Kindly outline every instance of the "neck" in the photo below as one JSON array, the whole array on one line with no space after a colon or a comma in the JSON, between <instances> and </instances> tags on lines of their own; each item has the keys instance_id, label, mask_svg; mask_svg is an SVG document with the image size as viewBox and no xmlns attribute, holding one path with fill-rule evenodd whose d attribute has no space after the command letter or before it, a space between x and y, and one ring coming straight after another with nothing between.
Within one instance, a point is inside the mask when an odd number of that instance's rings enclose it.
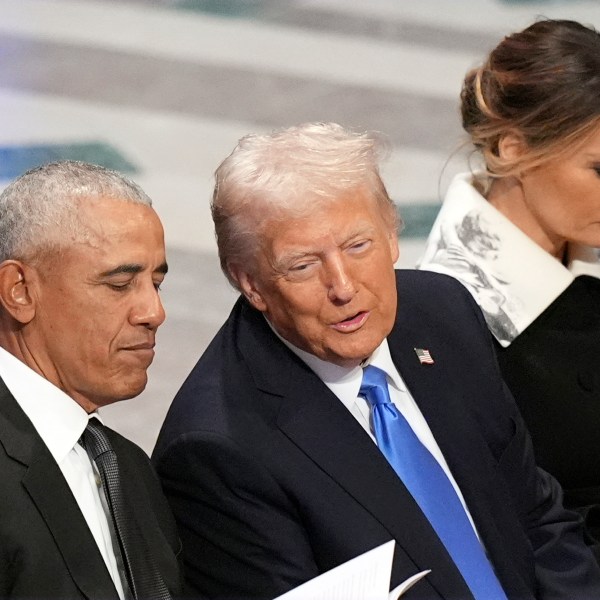
<instances>
[{"instance_id":1,"label":"neck","mask_svg":"<svg viewBox=\"0 0 600 600\"><path fill-rule=\"evenodd\" d=\"M488 202L507 218L533 241L544 250L560 261L564 260L566 249L566 241L545 229L539 220L529 207L521 182L515 177L505 177L493 181L487 196Z\"/></svg>"},{"instance_id":2,"label":"neck","mask_svg":"<svg viewBox=\"0 0 600 600\"><path fill-rule=\"evenodd\" d=\"M59 374L44 354L37 353L31 349L32 345L28 343L27 337L20 334L14 335L6 335L6 332L0 330L0 346L19 360L32 370L68 395L88 413L96 411L100 405L86 397L68 390L62 381Z\"/></svg>"}]
</instances>

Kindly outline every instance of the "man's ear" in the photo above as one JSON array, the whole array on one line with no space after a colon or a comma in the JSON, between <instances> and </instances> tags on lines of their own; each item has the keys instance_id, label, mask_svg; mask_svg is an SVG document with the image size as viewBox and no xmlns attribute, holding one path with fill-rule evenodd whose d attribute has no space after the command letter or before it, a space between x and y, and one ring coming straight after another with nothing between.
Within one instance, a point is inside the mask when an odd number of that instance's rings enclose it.
<instances>
[{"instance_id":1,"label":"man's ear","mask_svg":"<svg viewBox=\"0 0 600 600\"><path fill-rule=\"evenodd\" d=\"M389 244L392 261L394 263L396 263L399 257L399 252L400 254L399 248L398 235L396 230L392 229L389 234Z\"/></svg>"},{"instance_id":2,"label":"man's ear","mask_svg":"<svg viewBox=\"0 0 600 600\"><path fill-rule=\"evenodd\" d=\"M258 290L253 277L245 270L238 265L229 262L228 266L228 270L231 276L237 284L242 293L254 308L262 312L266 312L267 306L262 296Z\"/></svg>"},{"instance_id":3,"label":"man's ear","mask_svg":"<svg viewBox=\"0 0 600 600\"><path fill-rule=\"evenodd\" d=\"M29 323L35 315L35 305L34 296L32 288L34 274L33 270L20 261L14 260L6 260L0 264L0 305L17 321L23 324Z\"/></svg>"}]
</instances>

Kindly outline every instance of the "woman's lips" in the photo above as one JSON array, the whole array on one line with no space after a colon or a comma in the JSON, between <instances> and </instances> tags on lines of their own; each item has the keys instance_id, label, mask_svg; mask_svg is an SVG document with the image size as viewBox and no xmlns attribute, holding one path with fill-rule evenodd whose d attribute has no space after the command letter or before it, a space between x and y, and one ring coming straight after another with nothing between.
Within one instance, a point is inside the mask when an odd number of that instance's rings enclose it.
<instances>
[{"instance_id":1,"label":"woman's lips","mask_svg":"<svg viewBox=\"0 0 600 600\"><path fill-rule=\"evenodd\" d=\"M332 324L331 327L336 330L346 333L355 331L362 327L370 315L370 311L361 311L353 316L346 319L337 323Z\"/></svg>"}]
</instances>

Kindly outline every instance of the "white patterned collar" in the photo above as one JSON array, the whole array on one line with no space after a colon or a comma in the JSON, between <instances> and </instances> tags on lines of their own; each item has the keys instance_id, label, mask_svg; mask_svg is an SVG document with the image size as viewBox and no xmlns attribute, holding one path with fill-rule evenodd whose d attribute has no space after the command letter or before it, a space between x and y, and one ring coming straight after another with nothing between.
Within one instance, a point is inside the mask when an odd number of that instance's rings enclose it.
<instances>
[{"instance_id":1,"label":"white patterned collar","mask_svg":"<svg viewBox=\"0 0 600 600\"><path fill-rule=\"evenodd\" d=\"M450 185L443 204L427 241L425 253L417 268L449 274L462 282L472 294L482 309L489 328L501 345L506 347L536 319L580 274L600 278L600 263L597 250L586 246L569 244L567 266L563 265L540 247L487 201L472 185L473 177L470 173L456 176Z\"/></svg>"}]
</instances>

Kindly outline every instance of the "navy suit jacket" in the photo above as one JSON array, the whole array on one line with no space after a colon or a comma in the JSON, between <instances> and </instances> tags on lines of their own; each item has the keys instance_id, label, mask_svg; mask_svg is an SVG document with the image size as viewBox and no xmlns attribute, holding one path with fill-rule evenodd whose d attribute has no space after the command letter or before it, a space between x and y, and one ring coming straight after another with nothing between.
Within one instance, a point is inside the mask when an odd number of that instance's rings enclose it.
<instances>
[{"instance_id":1,"label":"navy suit jacket","mask_svg":"<svg viewBox=\"0 0 600 600\"><path fill-rule=\"evenodd\" d=\"M271 598L389 539L396 540L391 587L419 571L430 568L432 572L407 592L406 598L472 598L467 586L431 527L396 474L362 427L316 375L274 335L262 315L241 299L176 396L165 421L153 457L180 528L189 590L214 598ZM583 541L579 516L562 509L560 488L552 477L536 468L529 437L519 413L501 378L487 327L470 294L452 278L427 272L397 271L398 307L396 323L387 340L394 362L425 417L464 496L482 540L509 599L555 598L582 599L600 598L600 572ZM421 365L413 348L428 348L436 363Z\"/></svg>"},{"instance_id":2,"label":"navy suit jacket","mask_svg":"<svg viewBox=\"0 0 600 600\"><path fill-rule=\"evenodd\" d=\"M93 537L74 497L59 467L26 415L0 378L0 598L118 600L118 594ZM149 460L141 449L115 432L106 429L118 459L125 493L132 501L135 515L167 586L174 595L181 593L182 579L177 556L181 548L174 520Z\"/></svg>"}]
</instances>

